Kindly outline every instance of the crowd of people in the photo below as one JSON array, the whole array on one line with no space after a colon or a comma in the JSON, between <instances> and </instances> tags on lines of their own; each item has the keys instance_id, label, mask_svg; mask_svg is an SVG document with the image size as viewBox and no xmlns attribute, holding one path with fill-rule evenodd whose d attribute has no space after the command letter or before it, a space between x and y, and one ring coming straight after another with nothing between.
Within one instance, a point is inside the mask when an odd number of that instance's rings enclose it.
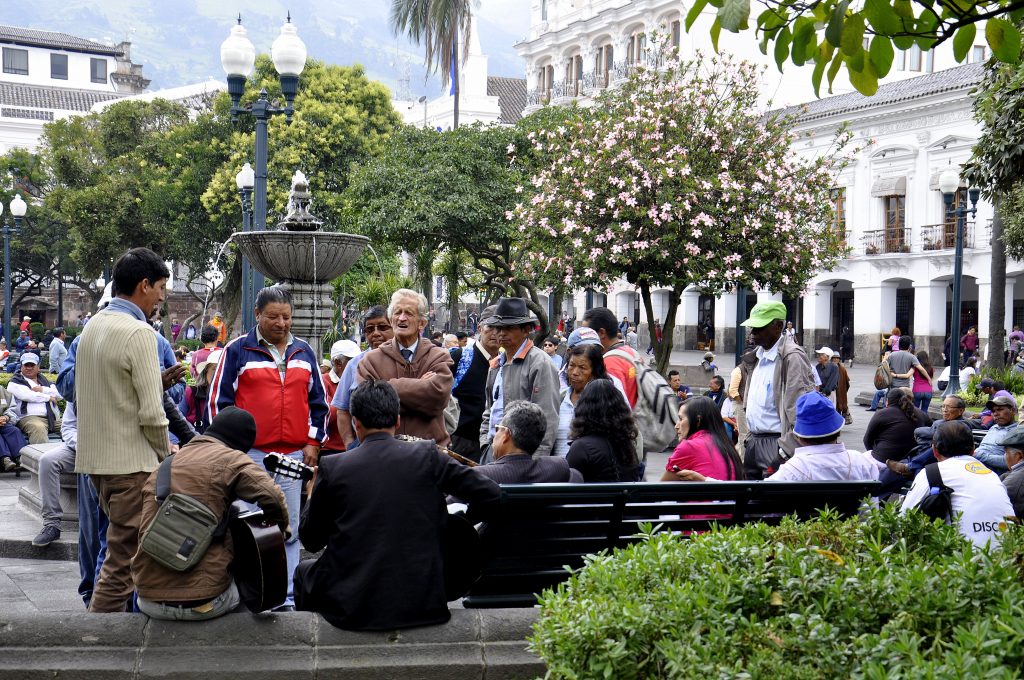
<instances>
[{"instance_id":1,"label":"crowd of people","mask_svg":"<svg viewBox=\"0 0 1024 680\"><path fill-rule=\"evenodd\" d=\"M902 338L887 359L893 377L864 436L864 452L847 447L840 435L850 419L846 398L850 378L838 354L822 346L814 366L787 326L784 304L758 302L745 322L751 342L739 366L724 378L710 352L701 364L708 383L692 391L674 370L665 379L652 373L631 326L604 307L589 309L570 332L534 338L538 320L524 298L502 298L481 312L469 332L428 338L429 307L423 295L407 288L394 291L387 306L369 308L362 316L360 344L346 339L332 344L325 359L292 333L293 302L287 288L267 287L256 296L256 325L231 339L222 325L200 329L201 347L183 360L148 322L162 301L169 272L156 253L136 247L116 261L111 291L60 360L56 385L41 375L38 356L26 350L9 391L0 392L0 443L4 469L15 464L21 447L60 431L63 445L48 449L38 466L44 525L34 543L43 547L60 537L60 474L79 473L81 595L91 612L139 610L158 618L202 621L238 608L239 594L230 574L231 539L215 539L192 571L176 572L145 547L167 492L192 497L220 518L237 498L252 504L283 532L289 584L280 610L317 610L338 627L384 629L447 621L441 551L448 501L474 521L485 520L500 498L500 484L634 482L646 479L649 451L661 452L666 427L676 438L660 478L664 482L879 480L887 494L907 489L906 512L928 493L937 471L950 489L961 532L979 544L998 536L1000 523L1024 509L1024 428L1018 434L1015 398L995 383L981 421L965 422L962 399L946 398L942 422L933 423L926 413L935 369ZM270 458L314 471L312 480L268 472ZM673 401L668 416L652 402L667 394ZM300 546L322 555L301 563ZM976 448L973 432L985 430Z\"/></svg>"}]
</instances>

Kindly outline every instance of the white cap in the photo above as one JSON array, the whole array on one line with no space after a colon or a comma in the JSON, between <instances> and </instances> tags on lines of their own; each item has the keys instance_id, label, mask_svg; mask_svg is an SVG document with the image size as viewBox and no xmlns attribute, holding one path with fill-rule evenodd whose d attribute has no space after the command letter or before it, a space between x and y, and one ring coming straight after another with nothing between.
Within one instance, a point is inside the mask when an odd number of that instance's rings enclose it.
<instances>
[{"instance_id":1,"label":"white cap","mask_svg":"<svg viewBox=\"0 0 1024 680\"><path fill-rule=\"evenodd\" d=\"M825 355L830 358L836 354L830 347L824 346L818 349L814 352L819 355Z\"/></svg>"},{"instance_id":2,"label":"white cap","mask_svg":"<svg viewBox=\"0 0 1024 680\"><path fill-rule=\"evenodd\" d=\"M20 361L21 365L32 364L38 365L40 361L39 357L37 354L30 352L26 352L21 355Z\"/></svg>"},{"instance_id":3,"label":"white cap","mask_svg":"<svg viewBox=\"0 0 1024 680\"><path fill-rule=\"evenodd\" d=\"M196 372L200 375L211 365L216 366L224 353L224 350L219 348L209 353L206 358L197 365Z\"/></svg>"},{"instance_id":4,"label":"white cap","mask_svg":"<svg viewBox=\"0 0 1024 680\"><path fill-rule=\"evenodd\" d=\"M350 359L356 357L360 352L360 348L355 342L346 339L335 342L332 346L330 351L331 361L341 357L345 357Z\"/></svg>"}]
</instances>

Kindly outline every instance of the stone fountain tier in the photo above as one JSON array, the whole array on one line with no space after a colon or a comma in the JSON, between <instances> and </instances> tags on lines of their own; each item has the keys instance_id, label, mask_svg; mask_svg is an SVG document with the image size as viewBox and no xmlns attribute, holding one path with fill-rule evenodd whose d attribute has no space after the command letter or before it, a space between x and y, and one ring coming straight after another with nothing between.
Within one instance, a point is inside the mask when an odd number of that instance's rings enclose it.
<instances>
[{"instance_id":1,"label":"stone fountain tier","mask_svg":"<svg viewBox=\"0 0 1024 680\"><path fill-rule=\"evenodd\" d=\"M328 282L341 275L353 266L371 240L367 237L360 235L318 231L262 231L236 232L231 238L255 269L278 282Z\"/></svg>"},{"instance_id":2,"label":"stone fountain tier","mask_svg":"<svg viewBox=\"0 0 1024 680\"><path fill-rule=\"evenodd\" d=\"M310 343L318 356L322 356L321 337L331 328L334 310L331 281L349 270L370 242L366 236L320 231L258 231L235 233L232 238L239 249L248 259L252 267L291 292L293 300L292 333Z\"/></svg>"}]
</instances>

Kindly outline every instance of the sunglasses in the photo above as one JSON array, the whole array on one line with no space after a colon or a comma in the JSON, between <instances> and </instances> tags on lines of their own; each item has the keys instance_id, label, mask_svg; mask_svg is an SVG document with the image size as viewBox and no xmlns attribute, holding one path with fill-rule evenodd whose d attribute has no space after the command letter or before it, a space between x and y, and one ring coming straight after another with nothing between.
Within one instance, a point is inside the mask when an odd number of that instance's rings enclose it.
<instances>
[{"instance_id":1,"label":"sunglasses","mask_svg":"<svg viewBox=\"0 0 1024 680\"><path fill-rule=\"evenodd\" d=\"M389 324L379 324L375 325L368 325L364 326L364 333L369 334L378 331L385 332L391 330L392 326Z\"/></svg>"}]
</instances>

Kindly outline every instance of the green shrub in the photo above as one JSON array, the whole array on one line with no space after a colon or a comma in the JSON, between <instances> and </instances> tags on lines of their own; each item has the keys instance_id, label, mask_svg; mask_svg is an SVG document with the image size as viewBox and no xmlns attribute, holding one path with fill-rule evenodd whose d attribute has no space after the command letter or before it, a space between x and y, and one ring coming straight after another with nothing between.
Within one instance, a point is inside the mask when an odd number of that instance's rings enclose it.
<instances>
[{"instance_id":1,"label":"green shrub","mask_svg":"<svg viewBox=\"0 0 1024 680\"><path fill-rule=\"evenodd\" d=\"M36 342L41 342L45 334L46 329L44 324L39 322L31 322L29 328L29 337Z\"/></svg>"},{"instance_id":2,"label":"green shrub","mask_svg":"<svg viewBox=\"0 0 1024 680\"><path fill-rule=\"evenodd\" d=\"M548 665L547 678L612 678L619 680L647 678L765 678L784 679L917 677L924 678L1017 678L1024 664L1024 528L1015 525L1006 532L1001 548L978 551L951 527L933 522L916 512L901 518L893 507L871 512L867 518L843 521L830 514L805 524L786 519L778 528L759 524L713 531L687 540L663 532L612 555L595 556L566 583L544 593L530 646Z\"/></svg>"},{"instance_id":3,"label":"green shrub","mask_svg":"<svg viewBox=\"0 0 1024 680\"><path fill-rule=\"evenodd\" d=\"M6 388L13 377L13 373L0 372L0 387ZM57 378L56 374L48 372L43 372L43 374L50 382L55 384Z\"/></svg>"}]
</instances>

